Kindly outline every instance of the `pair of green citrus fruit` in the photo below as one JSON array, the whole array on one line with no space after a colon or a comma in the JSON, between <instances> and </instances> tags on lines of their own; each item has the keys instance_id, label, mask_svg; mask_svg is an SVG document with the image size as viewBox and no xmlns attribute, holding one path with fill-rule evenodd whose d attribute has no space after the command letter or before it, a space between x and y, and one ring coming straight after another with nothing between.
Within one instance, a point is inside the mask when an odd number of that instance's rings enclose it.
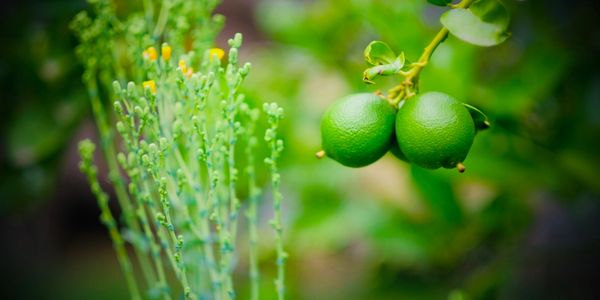
<instances>
[{"instance_id":1,"label":"pair of green citrus fruit","mask_svg":"<svg viewBox=\"0 0 600 300\"><path fill-rule=\"evenodd\" d=\"M376 161L389 151L400 159L428 169L447 168L457 168L460 172L464 171L463 163L473 143L477 128L468 106L441 92L429 92L401 102L397 109L386 100L374 94L365 93L349 95L338 100L324 114L321 125L323 154L348 167L363 167Z\"/></svg>"}]
</instances>

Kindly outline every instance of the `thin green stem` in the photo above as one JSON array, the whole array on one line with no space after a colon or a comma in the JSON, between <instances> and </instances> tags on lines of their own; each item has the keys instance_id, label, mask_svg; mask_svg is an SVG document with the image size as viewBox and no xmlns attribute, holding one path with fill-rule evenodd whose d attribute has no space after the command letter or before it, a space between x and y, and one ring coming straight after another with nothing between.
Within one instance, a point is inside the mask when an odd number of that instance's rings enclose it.
<instances>
[{"instance_id":1,"label":"thin green stem","mask_svg":"<svg viewBox=\"0 0 600 300\"><path fill-rule=\"evenodd\" d=\"M154 7L152 1L153 0L143 0L143 4L146 22L150 29L151 28L153 21L154 11Z\"/></svg>"},{"instance_id":2,"label":"thin green stem","mask_svg":"<svg viewBox=\"0 0 600 300\"><path fill-rule=\"evenodd\" d=\"M271 224L275 232L275 237L277 258L276 262L277 268L277 275L275 283L277 294L277 299L281 300L285 299L285 265L288 254L285 252L283 244L283 234L282 203L283 197L280 189L281 177L277 165L277 161L283 148L283 141L277 138L277 134L280 120L283 116L283 110L274 103L264 105L264 110L267 112L270 126L265 133L265 141L269 144L270 154L264 161L270 166L271 176L271 184L273 200L273 207L274 215Z\"/></svg>"},{"instance_id":3,"label":"thin green stem","mask_svg":"<svg viewBox=\"0 0 600 300\"><path fill-rule=\"evenodd\" d=\"M255 157L254 152L256 148L257 141L254 135L256 120L255 114L252 111L248 111L247 145L245 153L247 158L247 166L246 171L248 179L248 183L249 205L246 213L249 226L248 232L249 238L249 267L250 289L250 300L259 300L259 280L258 255L258 229L257 218L259 189L256 182Z\"/></svg>"},{"instance_id":4,"label":"thin green stem","mask_svg":"<svg viewBox=\"0 0 600 300\"><path fill-rule=\"evenodd\" d=\"M445 40L449 33L448 29L446 27L442 27L434 37L430 43L425 47L423 52L417 62L411 64L411 68L405 73L403 81L398 85L388 91L388 98L391 104L396 107L401 100L410 98L414 96L418 90L418 79L421 72L428 64L432 55L439 45ZM468 8L475 0L463 0L459 3L451 7L453 8Z\"/></svg>"},{"instance_id":5,"label":"thin green stem","mask_svg":"<svg viewBox=\"0 0 600 300\"><path fill-rule=\"evenodd\" d=\"M124 219L126 226L136 234L141 232L140 226L135 218L132 202L126 191L123 181L119 177L119 170L114 147L112 133L107 121L107 116L103 106L98 95L97 85L95 76L91 76L85 81L92 106L93 114L100 134L101 146L109 171L109 178L114 188L117 199L124 215ZM148 286L152 286L154 281L154 273L151 267L147 254L142 251L139 247L134 247L134 251L137 257L147 282Z\"/></svg>"},{"instance_id":6,"label":"thin green stem","mask_svg":"<svg viewBox=\"0 0 600 300\"><path fill-rule=\"evenodd\" d=\"M259 300L259 282L258 253L258 242L257 209L258 193L256 192L257 188L253 178L250 184L250 201L247 213L248 213L249 231L249 271L251 300Z\"/></svg>"},{"instance_id":7,"label":"thin green stem","mask_svg":"<svg viewBox=\"0 0 600 300\"><path fill-rule=\"evenodd\" d=\"M196 222L197 218L192 218L186 206L185 216L192 222L190 226L197 237L203 240L204 249L206 262L209 266L209 276L211 277L211 281L214 282L218 280L218 270L214 269L215 261L213 249L210 243L210 229L207 218L202 218L203 224L199 224L200 228L195 227L199 225ZM176 148L175 152L175 156L179 166L193 191L198 190L192 185L195 180L194 180L180 151ZM202 195L197 191L194 196L198 199L202 198ZM196 202L202 205L201 209L205 208L201 200Z\"/></svg>"},{"instance_id":8,"label":"thin green stem","mask_svg":"<svg viewBox=\"0 0 600 300\"><path fill-rule=\"evenodd\" d=\"M159 13L159 16L155 27L153 33L154 39L158 39L163 32L168 21L168 16L170 8L170 1L166 0L163 0L163 4Z\"/></svg>"},{"instance_id":9,"label":"thin green stem","mask_svg":"<svg viewBox=\"0 0 600 300\"><path fill-rule=\"evenodd\" d=\"M149 219L154 219L148 216L148 211L144 206L144 197L141 195L148 195L145 193L140 193L139 188L144 186L143 179L138 175L142 173L140 169L135 172L128 170L128 175L135 184L131 185L136 188L134 195L138 202L138 209L137 214L141 221L145 236L149 243L150 251L158 277L158 286L162 295L164 300L170 300L171 297L168 291L168 285L164 268L161 257L161 249L156 240L154 233L150 224ZM136 151L140 149L136 149Z\"/></svg>"},{"instance_id":10,"label":"thin green stem","mask_svg":"<svg viewBox=\"0 0 600 300\"><path fill-rule=\"evenodd\" d=\"M118 229L117 224L108 205L108 195L102 190L97 177L97 169L93 164L94 145L88 140L80 142L80 154L82 159L80 168L87 178L93 192L96 197L98 205L101 211L101 219L107 228L113 244L117 257L119 263L123 271L128 288L133 299L142 299L135 278L132 265L125 246L125 242Z\"/></svg>"}]
</instances>

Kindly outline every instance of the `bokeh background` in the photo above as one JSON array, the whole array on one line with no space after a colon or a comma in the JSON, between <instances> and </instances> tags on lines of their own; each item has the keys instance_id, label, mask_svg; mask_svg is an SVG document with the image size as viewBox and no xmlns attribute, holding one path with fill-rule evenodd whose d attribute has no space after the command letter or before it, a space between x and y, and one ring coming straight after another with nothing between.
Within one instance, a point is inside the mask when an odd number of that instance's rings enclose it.
<instances>
[{"instance_id":1,"label":"bokeh background","mask_svg":"<svg viewBox=\"0 0 600 300\"><path fill-rule=\"evenodd\" d=\"M451 37L438 48L421 78L421 91L439 90L480 108L492 119L493 128L478 135L466 165L465 175L452 170L429 171L407 165L389 156L364 169L347 169L330 160L315 160L313 155L319 148L319 122L321 114L334 99L352 92L384 90L394 84L390 79L369 87L362 83L362 50L373 39L382 39L414 60L439 28L438 18L443 10L427 4L425 0L225 0L218 11L228 18L219 42L222 46L234 32L243 32L246 43L241 52L243 60L252 62L253 70L245 85L246 93L254 99L279 102L286 110L283 132L286 146L283 163L287 249L290 253L288 285L290 299L600 299L600 79L600 9L597 0L503 0L512 14L511 37L505 44L490 48L471 46ZM83 176L77 170L76 143L84 137L95 138L95 129L73 50L77 42L67 26L74 15L87 6L83 0L43 1L0 1L0 134L0 299L127 299L127 291L105 229L98 220L99 212Z\"/></svg>"}]
</instances>

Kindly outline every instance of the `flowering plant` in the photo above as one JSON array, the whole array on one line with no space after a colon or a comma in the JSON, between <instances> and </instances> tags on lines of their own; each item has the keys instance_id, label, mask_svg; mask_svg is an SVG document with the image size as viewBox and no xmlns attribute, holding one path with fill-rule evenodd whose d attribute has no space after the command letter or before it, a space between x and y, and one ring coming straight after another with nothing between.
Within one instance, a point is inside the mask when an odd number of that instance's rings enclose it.
<instances>
[{"instance_id":1,"label":"flowering plant","mask_svg":"<svg viewBox=\"0 0 600 300\"><path fill-rule=\"evenodd\" d=\"M85 69L83 81L87 89L100 136L100 145L109 169L109 180L114 188L122 214L119 222L110 210L108 194L102 190L93 158L95 144L88 140L80 142L81 170L86 174L101 211L101 219L108 229L132 298L171 299L178 294L188 299L232 299L236 297L233 279L242 243L246 244L251 299L259 299L258 237L258 208L261 190L257 177L259 147L264 146L269 154L264 160L266 172L270 172L274 214L271 224L275 231L278 275L275 281L278 298L284 298L284 266L287 254L283 250L280 182L277 161L284 144L278 137L278 127L284 111L275 103L265 103L262 111L252 106L240 91L240 87L250 70L250 63L238 65L238 52L242 44L242 34L230 39L228 55L221 48L214 48L214 40L223 23L223 16L211 15L218 1L163 1L158 16L154 16L155 2L145 0L143 13L133 13L124 21L117 17L115 5L109 0L90 0L93 16L85 12L78 14L71 25L81 42L76 51ZM267 128L261 145L258 130L263 122ZM114 113L110 113L105 102L112 102ZM138 279L134 266L138 266L141 274Z\"/></svg>"}]
</instances>

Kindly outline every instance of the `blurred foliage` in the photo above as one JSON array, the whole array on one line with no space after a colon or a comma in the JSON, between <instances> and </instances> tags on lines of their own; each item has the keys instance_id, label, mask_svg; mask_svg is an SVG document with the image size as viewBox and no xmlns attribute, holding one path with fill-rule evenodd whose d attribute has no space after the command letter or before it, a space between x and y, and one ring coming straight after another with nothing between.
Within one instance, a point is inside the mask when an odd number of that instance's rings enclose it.
<instances>
[{"instance_id":1,"label":"blurred foliage","mask_svg":"<svg viewBox=\"0 0 600 300\"><path fill-rule=\"evenodd\" d=\"M562 199L560 205L583 216L588 207L584 199L600 199L600 64L600 33L594 25L599 9L585 1L503 1L511 13L510 38L503 44L490 48L479 48L449 37L436 51L420 79L421 91L439 90L482 109L490 119L493 128L479 134L467 161L465 175L451 170L430 171L408 166L389 155L376 164L360 170L345 168L330 160L317 161L313 155L320 148L319 121L326 107L337 98L352 92L385 90L394 84L392 77L367 87L362 81L364 47L372 40L383 40L413 62L441 25L438 20L444 9L419 0L402 1L384 0L260 0L256 8L256 22L268 40L240 53L254 68L244 87L251 101L276 101L287 111L282 127L286 144L283 162L287 247L290 251L289 287L290 299L506 299L574 298L556 286L534 291L521 281L523 274L519 253L523 248L541 198ZM53 187L52 180L61 151L87 107L72 50L74 43L66 27L77 7L47 3L39 10L51 10L55 19L32 22L20 14L2 21L5 28L20 28L2 49L0 70L3 98L1 127L3 138L0 183L1 210L22 206L30 199L43 199Z\"/></svg>"},{"instance_id":2,"label":"blurred foliage","mask_svg":"<svg viewBox=\"0 0 600 300\"><path fill-rule=\"evenodd\" d=\"M84 116L88 105L80 79L81 68L77 64L73 50L75 41L68 27L69 21L73 14L84 6L80 1L62 1L60 6L50 2L41 2L34 5L16 5L8 3L2 4L2 17L0 21L3 29L3 40L7 41L0 50L0 77L2 96L0 130L2 137L0 155L0 215L12 210L28 208L33 201L45 199L54 191L59 155Z\"/></svg>"}]
</instances>

